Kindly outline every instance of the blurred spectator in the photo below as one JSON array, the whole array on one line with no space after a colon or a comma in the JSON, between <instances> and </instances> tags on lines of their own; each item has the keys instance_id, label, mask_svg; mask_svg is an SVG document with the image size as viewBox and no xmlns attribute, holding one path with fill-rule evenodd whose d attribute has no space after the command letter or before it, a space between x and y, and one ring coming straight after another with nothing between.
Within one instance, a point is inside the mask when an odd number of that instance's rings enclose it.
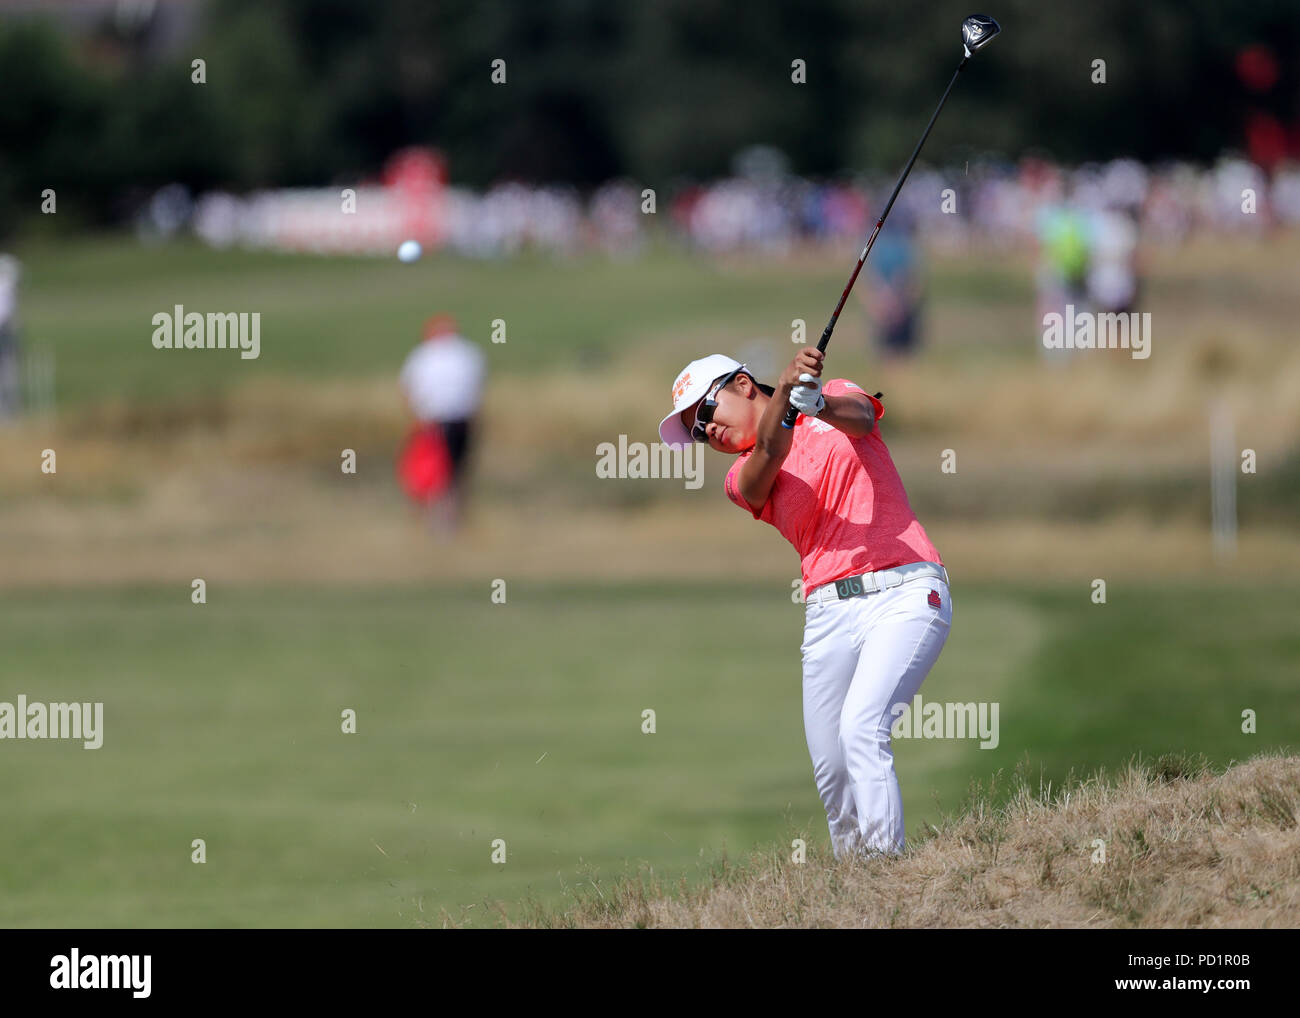
<instances>
[{"instance_id":1,"label":"blurred spectator","mask_svg":"<svg viewBox=\"0 0 1300 1018\"><path fill-rule=\"evenodd\" d=\"M17 299L17 288L22 269L17 258L8 254L0 254L0 420L16 417L20 411L20 395Z\"/></svg>"},{"instance_id":2,"label":"blurred spectator","mask_svg":"<svg viewBox=\"0 0 1300 1018\"><path fill-rule=\"evenodd\" d=\"M1077 312L1088 310L1087 282L1092 250L1091 224L1085 211L1075 200L1068 200L1065 191L1066 184L1058 173L1053 172L1045 180L1043 204L1038 209L1036 224L1039 260L1036 275L1037 300L1035 329L1041 331L1046 316L1053 313L1067 316L1070 305ZM1050 350L1040 346L1046 356L1069 354L1069 350Z\"/></svg>"},{"instance_id":3,"label":"blurred spectator","mask_svg":"<svg viewBox=\"0 0 1300 1018\"><path fill-rule=\"evenodd\" d=\"M1094 310L1100 313L1127 313L1134 310L1138 299L1138 228L1134 216L1117 203L1111 203L1094 214L1091 232L1092 243L1087 282L1088 298Z\"/></svg>"},{"instance_id":4,"label":"blurred spectator","mask_svg":"<svg viewBox=\"0 0 1300 1018\"><path fill-rule=\"evenodd\" d=\"M1195 186L1191 168L1173 167L1166 172L1157 174L1152 181L1145 211L1144 233L1159 243L1170 244L1179 244L1188 236L1195 224Z\"/></svg>"},{"instance_id":5,"label":"blurred spectator","mask_svg":"<svg viewBox=\"0 0 1300 1018\"><path fill-rule=\"evenodd\" d=\"M1275 177L1272 193L1273 208L1280 222L1290 225L1300 224L1300 168L1293 165L1279 170Z\"/></svg>"},{"instance_id":6,"label":"blurred spectator","mask_svg":"<svg viewBox=\"0 0 1300 1018\"><path fill-rule=\"evenodd\" d=\"M643 245L642 226L642 195L640 190L629 181L610 181L598 188L592 197L589 209L591 243L604 253L617 256L630 256L639 253Z\"/></svg>"},{"instance_id":7,"label":"blurred spectator","mask_svg":"<svg viewBox=\"0 0 1300 1018\"><path fill-rule=\"evenodd\" d=\"M194 205L187 187L173 182L157 190L137 213L135 226L137 237L145 243L157 243L171 238L189 223L194 213Z\"/></svg>"},{"instance_id":8,"label":"blurred spectator","mask_svg":"<svg viewBox=\"0 0 1300 1018\"><path fill-rule=\"evenodd\" d=\"M449 535L458 530L464 514L466 470L484 383L487 358L479 347L458 333L455 320L449 315L439 313L426 322L423 342L407 357L400 374L400 387L413 421L398 462L398 475L408 495L427 515L429 525L438 533Z\"/></svg>"},{"instance_id":9,"label":"blurred spectator","mask_svg":"<svg viewBox=\"0 0 1300 1018\"><path fill-rule=\"evenodd\" d=\"M869 284L862 296L876 324L877 338L882 354L887 358L898 358L914 353L917 345L923 290L920 253L915 237L915 218L908 208L897 204L878 235L866 263Z\"/></svg>"}]
</instances>

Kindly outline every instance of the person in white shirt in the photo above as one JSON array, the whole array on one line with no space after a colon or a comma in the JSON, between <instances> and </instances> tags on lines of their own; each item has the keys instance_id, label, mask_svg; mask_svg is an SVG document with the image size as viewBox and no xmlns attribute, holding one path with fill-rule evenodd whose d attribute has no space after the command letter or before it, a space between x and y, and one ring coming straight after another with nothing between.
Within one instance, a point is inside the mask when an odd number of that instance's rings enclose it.
<instances>
[{"instance_id":1,"label":"person in white shirt","mask_svg":"<svg viewBox=\"0 0 1300 1018\"><path fill-rule=\"evenodd\" d=\"M1131 313L1136 306L1139 291L1138 258L1139 233L1135 214L1117 203L1112 203L1095 214L1093 229L1093 248L1087 282L1088 292L1095 310L1100 313Z\"/></svg>"},{"instance_id":2,"label":"person in white shirt","mask_svg":"<svg viewBox=\"0 0 1300 1018\"><path fill-rule=\"evenodd\" d=\"M406 357L400 373L400 388L414 422L399 464L399 475L409 496L429 510L431 523L453 533L459 526L465 511L465 477L486 375L486 358L479 346L459 334L455 320L449 315L437 314L426 322L423 342Z\"/></svg>"}]
</instances>

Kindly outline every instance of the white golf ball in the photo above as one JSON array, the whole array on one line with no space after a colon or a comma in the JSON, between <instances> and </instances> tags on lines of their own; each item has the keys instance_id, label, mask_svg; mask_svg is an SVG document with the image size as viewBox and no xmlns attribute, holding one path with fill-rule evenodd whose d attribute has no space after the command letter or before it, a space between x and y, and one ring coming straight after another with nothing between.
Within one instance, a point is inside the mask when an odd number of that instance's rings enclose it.
<instances>
[{"instance_id":1,"label":"white golf ball","mask_svg":"<svg viewBox=\"0 0 1300 1018\"><path fill-rule=\"evenodd\" d=\"M414 262L420 258L422 253L421 245L416 240L405 240L399 247L397 252L399 260L405 263L410 263Z\"/></svg>"}]
</instances>

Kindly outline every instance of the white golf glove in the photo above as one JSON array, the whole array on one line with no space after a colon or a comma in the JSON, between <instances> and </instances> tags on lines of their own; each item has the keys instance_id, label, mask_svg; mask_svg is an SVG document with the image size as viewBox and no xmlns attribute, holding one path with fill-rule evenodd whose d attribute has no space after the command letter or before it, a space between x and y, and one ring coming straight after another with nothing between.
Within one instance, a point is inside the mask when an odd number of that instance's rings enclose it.
<instances>
[{"instance_id":1,"label":"white golf glove","mask_svg":"<svg viewBox=\"0 0 1300 1018\"><path fill-rule=\"evenodd\" d=\"M825 400L821 392L821 385L819 380L809 373L805 372L799 376L799 382L813 382L813 386L798 385L793 388L789 400L790 405L806 416L814 417L825 407Z\"/></svg>"}]
</instances>

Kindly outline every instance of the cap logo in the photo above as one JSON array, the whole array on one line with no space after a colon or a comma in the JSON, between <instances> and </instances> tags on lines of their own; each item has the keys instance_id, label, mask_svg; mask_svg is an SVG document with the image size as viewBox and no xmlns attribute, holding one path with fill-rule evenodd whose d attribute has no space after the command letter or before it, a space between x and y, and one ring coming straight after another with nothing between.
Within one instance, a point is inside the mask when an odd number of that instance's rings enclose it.
<instances>
[{"instance_id":1,"label":"cap logo","mask_svg":"<svg viewBox=\"0 0 1300 1018\"><path fill-rule=\"evenodd\" d=\"M672 395L672 402L675 405L690 384L690 377L689 373L684 373L673 386Z\"/></svg>"}]
</instances>

